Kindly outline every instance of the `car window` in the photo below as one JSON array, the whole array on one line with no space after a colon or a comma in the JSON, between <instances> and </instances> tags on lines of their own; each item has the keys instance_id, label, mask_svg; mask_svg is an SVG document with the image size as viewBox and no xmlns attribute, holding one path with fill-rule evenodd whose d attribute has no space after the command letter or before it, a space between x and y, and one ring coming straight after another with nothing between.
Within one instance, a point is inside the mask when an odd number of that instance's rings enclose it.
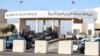
<instances>
[{"instance_id":1,"label":"car window","mask_svg":"<svg viewBox=\"0 0 100 56\"><path fill-rule=\"evenodd\" d=\"M7 39L12 41L13 40L18 40L23 39L24 41L24 38L20 36L16 35L13 35L9 36L9 39Z\"/></svg>"},{"instance_id":2,"label":"car window","mask_svg":"<svg viewBox=\"0 0 100 56\"><path fill-rule=\"evenodd\" d=\"M18 39L18 36L13 36L12 35L13 39Z\"/></svg>"},{"instance_id":3,"label":"car window","mask_svg":"<svg viewBox=\"0 0 100 56\"><path fill-rule=\"evenodd\" d=\"M13 39L13 37L12 36L8 36L10 37L7 39L12 41Z\"/></svg>"}]
</instances>

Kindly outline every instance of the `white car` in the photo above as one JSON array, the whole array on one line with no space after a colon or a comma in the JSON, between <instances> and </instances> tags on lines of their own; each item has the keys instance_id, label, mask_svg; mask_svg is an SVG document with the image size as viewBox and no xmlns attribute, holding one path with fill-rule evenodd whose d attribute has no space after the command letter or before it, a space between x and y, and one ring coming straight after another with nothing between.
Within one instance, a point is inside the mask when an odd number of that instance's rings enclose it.
<instances>
[{"instance_id":1,"label":"white car","mask_svg":"<svg viewBox=\"0 0 100 56\"><path fill-rule=\"evenodd\" d=\"M78 50L80 41L79 40L75 40L74 42L73 40L73 51L77 51Z\"/></svg>"}]
</instances>

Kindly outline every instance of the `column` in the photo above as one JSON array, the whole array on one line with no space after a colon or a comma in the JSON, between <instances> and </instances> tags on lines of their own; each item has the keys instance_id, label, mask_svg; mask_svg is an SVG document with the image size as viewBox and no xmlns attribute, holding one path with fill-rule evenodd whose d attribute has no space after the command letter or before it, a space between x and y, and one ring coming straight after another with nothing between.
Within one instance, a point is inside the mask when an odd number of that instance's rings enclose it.
<instances>
[{"instance_id":1,"label":"column","mask_svg":"<svg viewBox=\"0 0 100 56\"><path fill-rule=\"evenodd\" d=\"M74 23L74 19L72 19L72 28L71 32L73 33L74 32L73 29L74 31L73 27Z\"/></svg>"},{"instance_id":2,"label":"column","mask_svg":"<svg viewBox=\"0 0 100 56\"><path fill-rule=\"evenodd\" d=\"M52 29L54 29L54 19L52 19Z\"/></svg>"},{"instance_id":3,"label":"column","mask_svg":"<svg viewBox=\"0 0 100 56\"><path fill-rule=\"evenodd\" d=\"M87 34L88 34L88 25L84 23L83 24L82 31Z\"/></svg>"},{"instance_id":4,"label":"column","mask_svg":"<svg viewBox=\"0 0 100 56\"><path fill-rule=\"evenodd\" d=\"M60 20L58 20L58 25L60 28Z\"/></svg>"},{"instance_id":5,"label":"column","mask_svg":"<svg viewBox=\"0 0 100 56\"><path fill-rule=\"evenodd\" d=\"M58 35L59 36L58 39L60 36L60 22L61 24L60 20L58 20L58 24L59 28Z\"/></svg>"},{"instance_id":6,"label":"column","mask_svg":"<svg viewBox=\"0 0 100 56\"><path fill-rule=\"evenodd\" d=\"M93 19L93 25L94 27L92 28L93 32L92 30L92 35L95 35L95 19Z\"/></svg>"},{"instance_id":7,"label":"column","mask_svg":"<svg viewBox=\"0 0 100 56\"><path fill-rule=\"evenodd\" d=\"M22 32L26 25L26 20L24 19L19 19L19 32Z\"/></svg>"},{"instance_id":8,"label":"column","mask_svg":"<svg viewBox=\"0 0 100 56\"><path fill-rule=\"evenodd\" d=\"M43 22L43 31L45 26L46 25L46 21L44 19Z\"/></svg>"},{"instance_id":9,"label":"column","mask_svg":"<svg viewBox=\"0 0 100 56\"><path fill-rule=\"evenodd\" d=\"M46 20L46 27L48 24L48 20Z\"/></svg>"},{"instance_id":10,"label":"column","mask_svg":"<svg viewBox=\"0 0 100 56\"><path fill-rule=\"evenodd\" d=\"M39 25L39 21L40 20L36 19L36 26L35 30L36 28L36 33L38 33Z\"/></svg>"},{"instance_id":11,"label":"column","mask_svg":"<svg viewBox=\"0 0 100 56\"><path fill-rule=\"evenodd\" d=\"M43 20L43 27L46 23L45 20Z\"/></svg>"}]
</instances>

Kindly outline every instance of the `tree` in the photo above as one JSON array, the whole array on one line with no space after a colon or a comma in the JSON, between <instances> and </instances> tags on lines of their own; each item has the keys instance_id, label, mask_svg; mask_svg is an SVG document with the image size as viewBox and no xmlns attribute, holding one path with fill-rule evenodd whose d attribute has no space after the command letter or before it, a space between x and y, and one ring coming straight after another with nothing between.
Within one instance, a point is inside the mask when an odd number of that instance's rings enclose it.
<instances>
[{"instance_id":1,"label":"tree","mask_svg":"<svg viewBox=\"0 0 100 56\"><path fill-rule=\"evenodd\" d=\"M13 32L14 29L15 31L15 25L11 24L7 26L7 28L9 32Z\"/></svg>"},{"instance_id":2,"label":"tree","mask_svg":"<svg viewBox=\"0 0 100 56\"><path fill-rule=\"evenodd\" d=\"M13 32L14 29L15 31L15 25L11 24L7 26L8 27L2 28L0 30L1 33L2 31L2 34L7 34L9 32Z\"/></svg>"},{"instance_id":3,"label":"tree","mask_svg":"<svg viewBox=\"0 0 100 56\"><path fill-rule=\"evenodd\" d=\"M8 32L8 28L6 26L5 28L1 28L0 31L1 32L3 33L1 34L7 34Z\"/></svg>"}]
</instances>

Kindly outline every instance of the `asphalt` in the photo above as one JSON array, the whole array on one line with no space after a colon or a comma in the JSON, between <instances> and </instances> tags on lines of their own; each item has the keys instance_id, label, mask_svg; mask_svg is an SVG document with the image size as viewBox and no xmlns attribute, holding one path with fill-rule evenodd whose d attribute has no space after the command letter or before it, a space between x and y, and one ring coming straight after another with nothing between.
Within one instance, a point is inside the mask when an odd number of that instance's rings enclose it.
<instances>
[{"instance_id":1,"label":"asphalt","mask_svg":"<svg viewBox=\"0 0 100 56\"><path fill-rule=\"evenodd\" d=\"M84 54L74 54L70 55L64 54L50 53L45 54L39 53L35 53L29 52L21 53L9 52L0 52L0 56L84 56Z\"/></svg>"}]
</instances>

